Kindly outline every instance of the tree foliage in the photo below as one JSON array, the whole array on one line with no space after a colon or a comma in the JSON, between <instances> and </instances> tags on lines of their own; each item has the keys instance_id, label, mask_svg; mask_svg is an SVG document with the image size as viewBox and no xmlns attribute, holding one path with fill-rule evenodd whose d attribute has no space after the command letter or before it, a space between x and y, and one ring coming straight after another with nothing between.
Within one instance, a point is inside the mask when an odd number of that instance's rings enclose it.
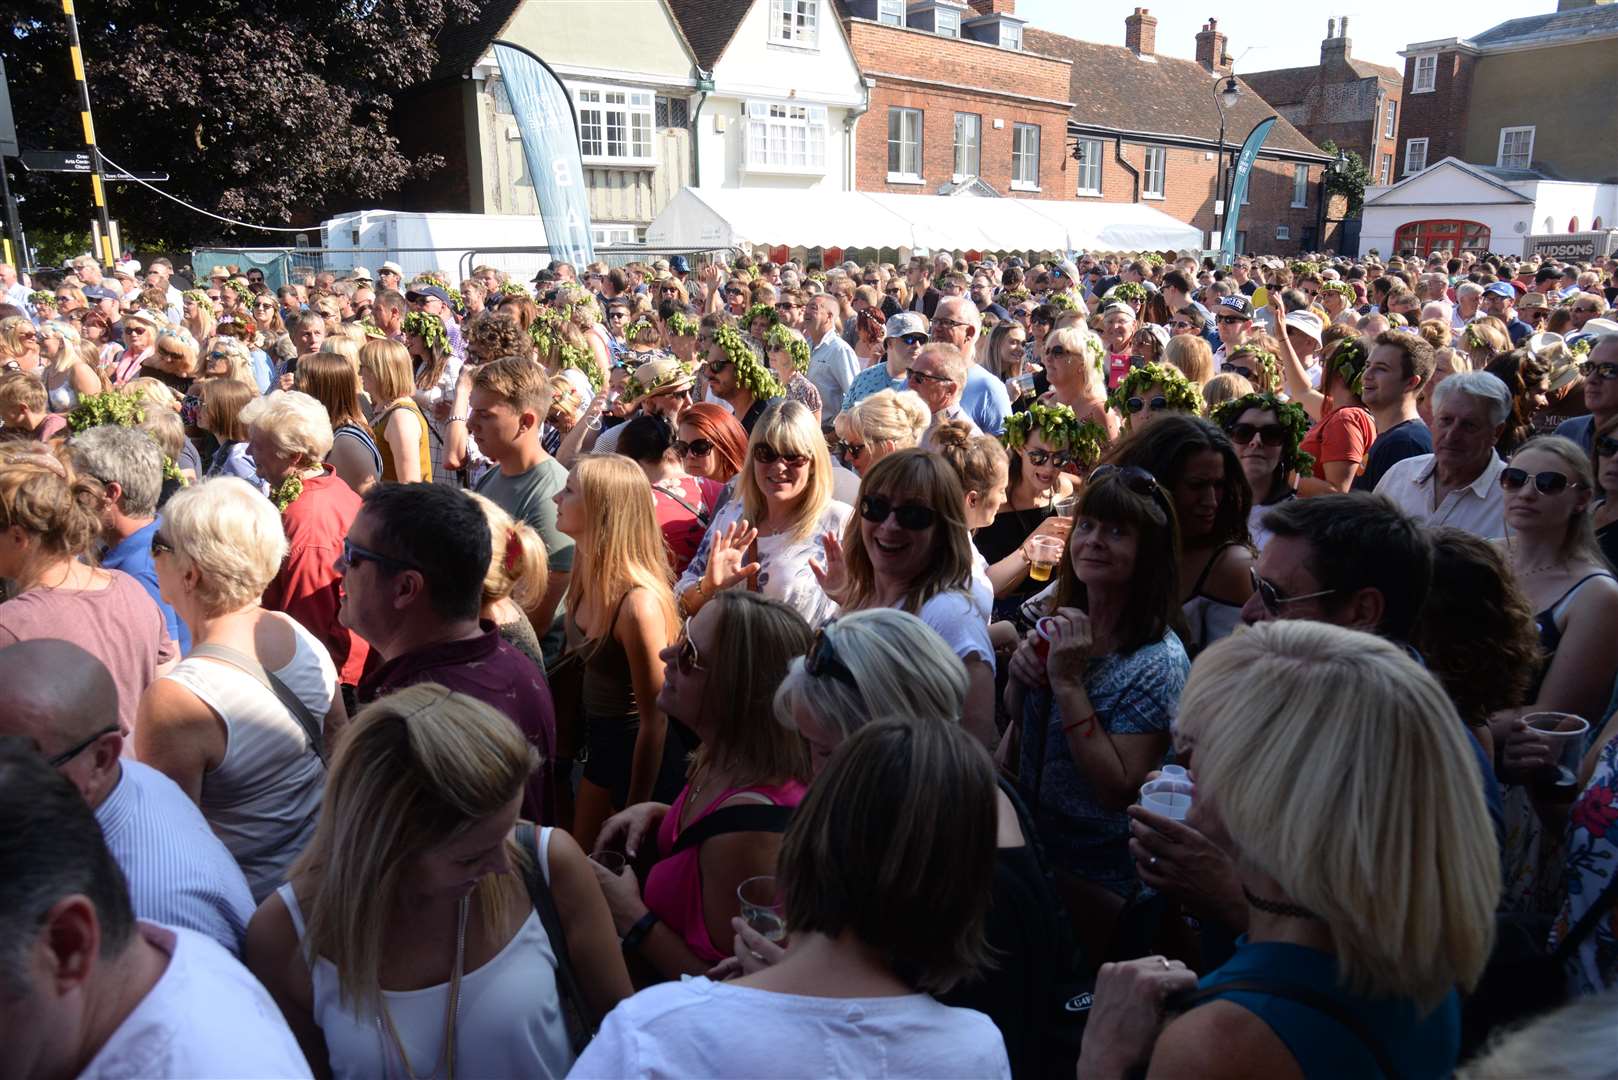
<instances>
[{"instance_id":1,"label":"tree foliage","mask_svg":"<svg viewBox=\"0 0 1618 1080\"><path fill-rule=\"evenodd\" d=\"M1325 174L1325 186L1328 193L1341 194L1348 200L1346 217L1357 217L1363 208L1365 188L1370 180L1369 168L1356 151L1349 150L1344 152L1345 161L1341 169L1335 171L1328 167ZM1319 146L1328 153L1335 155L1339 148L1332 140L1325 140Z\"/></svg>"},{"instance_id":2,"label":"tree foliage","mask_svg":"<svg viewBox=\"0 0 1618 1080\"><path fill-rule=\"evenodd\" d=\"M405 156L387 127L395 93L429 78L438 54L435 41L443 28L472 18L476 0L309 0L296 4L266 0L205 0L201 4L143 0L100 0L76 6L98 140L104 154L133 172L167 172L164 190L195 205L230 217L276 225L317 222L328 205L385 195L443 163L438 158ZM82 150L83 135L62 10L57 0L20 0L9 33L0 33L21 147L29 149ZM109 184L109 203L126 236L146 246L178 245L230 235L262 242L264 233L231 230L133 184ZM84 176L22 173L14 168L27 228L83 229L93 211L89 183Z\"/></svg>"}]
</instances>

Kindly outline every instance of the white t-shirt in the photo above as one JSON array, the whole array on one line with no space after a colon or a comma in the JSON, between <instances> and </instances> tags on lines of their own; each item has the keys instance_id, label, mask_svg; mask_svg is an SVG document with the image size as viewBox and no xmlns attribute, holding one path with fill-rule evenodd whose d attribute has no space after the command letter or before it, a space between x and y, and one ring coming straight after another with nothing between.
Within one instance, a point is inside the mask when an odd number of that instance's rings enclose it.
<instances>
[{"instance_id":1,"label":"white t-shirt","mask_svg":"<svg viewBox=\"0 0 1618 1080\"><path fill-rule=\"evenodd\" d=\"M113 1033L80 1076L80 1080L123 1080L136 1077L191 1078L264 1078L311 1077L313 1073L276 1004L253 975L210 937L192 930L139 921L137 930L147 941L169 955L169 964L155 985Z\"/></svg>"},{"instance_id":2,"label":"white t-shirt","mask_svg":"<svg viewBox=\"0 0 1618 1080\"><path fill-rule=\"evenodd\" d=\"M569 1075L576 1078L743 1077L1010 1077L1009 1065L1000 1032L986 1016L973 1010L945 1006L925 994L878 998L825 998L782 994L696 978L654 986L617 1005Z\"/></svg>"},{"instance_id":3,"label":"white t-shirt","mask_svg":"<svg viewBox=\"0 0 1618 1080\"><path fill-rule=\"evenodd\" d=\"M918 617L941 637L963 662L975 656L993 667L995 658L988 632L987 620L974 594L957 590L936 594L921 606Z\"/></svg>"}]
</instances>

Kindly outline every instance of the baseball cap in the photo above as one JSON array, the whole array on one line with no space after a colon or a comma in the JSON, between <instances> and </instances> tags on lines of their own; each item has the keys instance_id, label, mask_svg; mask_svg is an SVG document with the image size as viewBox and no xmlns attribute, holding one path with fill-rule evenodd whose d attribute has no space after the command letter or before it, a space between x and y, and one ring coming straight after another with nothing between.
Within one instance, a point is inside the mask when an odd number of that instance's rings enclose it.
<instances>
[{"instance_id":1,"label":"baseball cap","mask_svg":"<svg viewBox=\"0 0 1618 1080\"><path fill-rule=\"evenodd\" d=\"M138 261L134 260L128 260L122 262L116 263L113 271L115 275L123 274L133 278L139 274L142 268L142 264Z\"/></svg>"},{"instance_id":2,"label":"baseball cap","mask_svg":"<svg viewBox=\"0 0 1618 1080\"><path fill-rule=\"evenodd\" d=\"M1246 318L1251 318L1253 314L1253 305L1247 297L1239 294L1220 297L1217 302L1217 306L1228 311L1238 314Z\"/></svg>"},{"instance_id":3,"label":"baseball cap","mask_svg":"<svg viewBox=\"0 0 1618 1080\"><path fill-rule=\"evenodd\" d=\"M1515 300L1517 294L1513 287L1505 282L1497 281L1486 286L1483 291L1485 295L1493 295L1502 296L1508 299Z\"/></svg>"},{"instance_id":4,"label":"baseball cap","mask_svg":"<svg viewBox=\"0 0 1618 1080\"><path fill-rule=\"evenodd\" d=\"M920 312L904 311L891 316L886 323L884 338L888 339L902 337L913 334L927 335L929 331L929 322Z\"/></svg>"},{"instance_id":5,"label":"baseball cap","mask_svg":"<svg viewBox=\"0 0 1618 1080\"><path fill-rule=\"evenodd\" d=\"M120 294L104 286L91 286L83 289L85 297L91 300L117 300L121 298Z\"/></svg>"},{"instance_id":6,"label":"baseball cap","mask_svg":"<svg viewBox=\"0 0 1618 1080\"><path fill-rule=\"evenodd\" d=\"M685 256L681 255L675 255L669 261L669 270L676 274L689 274L691 270L689 263Z\"/></svg>"},{"instance_id":7,"label":"baseball cap","mask_svg":"<svg viewBox=\"0 0 1618 1080\"><path fill-rule=\"evenodd\" d=\"M452 303L447 293L442 289L433 285L413 285L408 288L407 299L419 297L428 298L435 298L447 305Z\"/></svg>"},{"instance_id":8,"label":"baseball cap","mask_svg":"<svg viewBox=\"0 0 1618 1080\"><path fill-rule=\"evenodd\" d=\"M398 275L403 276L403 268L396 262L390 261L386 261L379 267L379 273L385 273L390 272Z\"/></svg>"}]
</instances>

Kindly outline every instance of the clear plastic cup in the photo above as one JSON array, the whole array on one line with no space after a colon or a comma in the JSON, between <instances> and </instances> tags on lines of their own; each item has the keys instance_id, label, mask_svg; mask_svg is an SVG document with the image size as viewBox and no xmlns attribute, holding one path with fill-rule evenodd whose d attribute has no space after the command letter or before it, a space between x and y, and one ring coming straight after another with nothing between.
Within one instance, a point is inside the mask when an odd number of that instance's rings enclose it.
<instances>
[{"instance_id":1,"label":"clear plastic cup","mask_svg":"<svg viewBox=\"0 0 1618 1080\"><path fill-rule=\"evenodd\" d=\"M1189 779L1188 771L1182 766L1174 764L1163 765L1160 771L1162 779L1187 780Z\"/></svg>"},{"instance_id":2,"label":"clear plastic cup","mask_svg":"<svg viewBox=\"0 0 1618 1080\"><path fill-rule=\"evenodd\" d=\"M786 928L784 913L784 899L779 892L777 879L772 874L745 879L739 886L737 892L743 918L753 930L771 942L779 942L785 938Z\"/></svg>"},{"instance_id":3,"label":"clear plastic cup","mask_svg":"<svg viewBox=\"0 0 1618 1080\"><path fill-rule=\"evenodd\" d=\"M1153 813L1172 820L1182 821L1187 817L1193 801L1191 795L1167 791L1156 791L1142 795L1141 804L1143 808Z\"/></svg>"},{"instance_id":4,"label":"clear plastic cup","mask_svg":"<svg viewBox=\"0 0 1618 1080\"><path fill-rule=\"evenodd\" d=\"M1142 784L1140 791L1143 798L1152 793L1163 792L1194 797L1195 791L1194 785L1187 780L1163 777Z\"/></svg>"},{"instance_id":5,"label":"clear plastic cup","mask_svg":"<svg viewBox=\"0 0 1618 1080\"><path fill-rule=\"evenodd\" d=\"M590 856L591 860L615 875L621 875L626 865L625 856L621 853L613 851L604 851Z\"/></svg>"},{"instance_id":6,"label":"clear plastic cup","mask_svg":"<svg viewBox=\"0 0 1618 1080\"><path fill-rule=\"evenodd\" d=\"M1029 575L1031 580L1042 582L1049 581L1053 570L1060 561L1065 545L1061 539L1048 535L1040 535L1031 538L1028 542L1028 553L1030 562Z\"/></svg>"},{"instance_id":7,"label":"clear plastic cup","mask_svg":"<svg viewBox=\"0 0 1618 1080\"><path fill-rule=\"evenodd\" d=\"M1589 730L1589 723L1583 718L1573 714L1549 712L1527 714L1523 719L1531 732L1550 747L1552 754L1552 765L1547 769L1541 782L1550 791L1565 793L1569 799L1577 787L1585 737Z\"/></svg>"}]
</instances>

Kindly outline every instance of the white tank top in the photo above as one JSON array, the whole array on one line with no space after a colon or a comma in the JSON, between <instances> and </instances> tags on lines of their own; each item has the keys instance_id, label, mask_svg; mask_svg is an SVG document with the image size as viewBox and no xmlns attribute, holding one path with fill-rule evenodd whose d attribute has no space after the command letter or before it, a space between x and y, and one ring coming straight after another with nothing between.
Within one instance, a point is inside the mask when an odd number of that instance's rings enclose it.
<instances>
[{"instance_id":1,"label":"white tank top","mask_svg":"<svg viewBox=\"0 0 1618 1080\"><path fill-rule=\"evenodd\" d=\"M272 692L247 673L215 661L187 657L166 676L196 694L226 725L226 753L217 767L203 774L200 803L202 814L241 867L256 903L286 879L286 870L313 835L323 794L324 768L311 749L303 727ZM278 614L294 630L295 650L291 663L273 673L294 692L318 721L327 716L337 690L337 673L323 644L293 619Z\"/></svg>"},{"instance_id":2,"label":"white tank top","mask_svg":"<svg viewBox=\"0 0 1618 1080\"><path fill-rule=\"evenodd\" d=\"M456 1036L457 1077L565 1077L574 1061L555 979L556 958L541 920L532 910L513 938L487 963L463 975ZM322 1031L335 1080L405 1076L404 1066L374 1013L359 1016L342 1004L335 965L319 957L311 967L313 1018ZM447 982L415 991L382 991L389 1013L412 1068L419 1077L441 1057L449 986ZM301 942L306 927L290 882L278 888ZM552 829L539 831L540 863L549 881L548 846Z\"/></svg>"}]
</instances>

